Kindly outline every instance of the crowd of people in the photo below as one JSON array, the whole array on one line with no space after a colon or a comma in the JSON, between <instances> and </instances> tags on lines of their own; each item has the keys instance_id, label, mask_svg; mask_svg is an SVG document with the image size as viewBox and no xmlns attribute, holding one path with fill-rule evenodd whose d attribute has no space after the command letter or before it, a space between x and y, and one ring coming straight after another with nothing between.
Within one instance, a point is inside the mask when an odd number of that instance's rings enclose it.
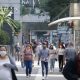
<instances>
[{"instance_id":1,"label":"crowd of people","mask_svg":"<svg viewBox=\"0 0 80 80\"><path fill-rule=\"evenodd\" d=\"M18 42L16 46L15 44L15 59L19 61L21 61L21 65L24 69L24 65L26 68L26 76L28 79L31 75L33 67L32 67L34 63L35 57L39 66L40 62L41 62L42 74L42 79L43 79L47 78L49 70L49 65L47 64L50 64L50 72L54 72L55 66L54 68L55 64L55 61L58 61L59 65L59 72L61 72L67 80L78 80L79 75L78 77L77 73L73 73L76 71L72 71L72 69L75 70L77 69L73 68L74 66L71 67L71 68L67 68L70 66L68 66L69 62L70 64L74 63L73 61L75 60L77 53L77 52L73 46L72 42L71 44L70 42L66 47L61 43L58 48L55 48L53 44L48 45L47 42L44 42L40 43L42 42L35 43L37 42L31 43L27 42L29 43L24 43L23 47L22 45L21 47ZM11 78L11 76L10 72L15 73L14 70L18 71L18 69L15 63L16 62L12 60L11 56L7 54L7 52L6 47L1 46L0 49L0 75L3 75L1 76L0 76L0 80L13 80L13 78ZM3 76L5 72L6 77L3 77ZM67 65L68 67L66 67ZM16 80L15 78L14 80ZM73 62L70 62L71 61ZM6 75L7 74L9 75ZM71 77L72 76L74 77Z\"/></svg>"}]
</instances>

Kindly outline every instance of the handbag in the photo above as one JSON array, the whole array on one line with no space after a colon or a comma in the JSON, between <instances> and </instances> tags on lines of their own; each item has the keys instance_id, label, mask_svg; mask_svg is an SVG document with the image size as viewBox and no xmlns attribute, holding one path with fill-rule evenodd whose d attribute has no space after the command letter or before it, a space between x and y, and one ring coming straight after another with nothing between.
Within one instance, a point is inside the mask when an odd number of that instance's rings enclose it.
<instances>
[{"instance_id":1,"label":"handbag","mask_svg":"<svg viewBox=\"0 0 80 80\"><path fill-rule=\"evenodd\" d=\"M15 72L12 68L11 71L12 80L17 80L17 78L15 74Z\"/></svg>"}]
</instances>

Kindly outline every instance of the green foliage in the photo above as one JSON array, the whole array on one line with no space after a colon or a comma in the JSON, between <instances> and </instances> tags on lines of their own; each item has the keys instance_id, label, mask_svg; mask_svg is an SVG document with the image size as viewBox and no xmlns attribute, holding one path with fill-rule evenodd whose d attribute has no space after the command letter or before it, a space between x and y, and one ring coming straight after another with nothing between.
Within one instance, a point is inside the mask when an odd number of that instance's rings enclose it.
<instances>
[{"instance_id":1,"label":"green foliage","mask_svg":"<svg viewBox=\"0 0 80 80\"><path fill-rule=\"evenodd\" d=\"M30 10L28 10L30 9L24 6L26 5L22 6L21 7L21 15L25 15L28 14Z\"/></svg>"},{"instance_id":2,"label":"green foliage","mask_svg":"<svg viewBox=\"0 0 80 80\"><path fill-rule=\"evenodd\" d=\"M2 30L0 30L0 44L5 45L9 43L10 39L8 33Z\"/></svg>"},{"instance_id":3,"label":"green foliage","mask_svg":"<svg viewBox=\"0 0 80 80\"><path fill-rule=\"evenodd\" d=\"M2 29L4 23L6 23L10 26L14 33L17 29L18 32L20 30L21 26L19 22L15 20L14 21L11 17L11 13L10 15L11 11L11 10L7 8L0 8L0 29ZM18 31L18 29L19 29L19 30Z\"/></svg>"},{"instance_id":4,"label":"green foliage","mask_svg":"<svg viewBox=\"0 0 80 80\"><path fill-rule=\"evenodd\" d=\"M70 2L67 0L48 0L47 4L46 5L46 9L44 9L50 13L51 20L56 16L63 10L67 7L65 6L68 6Z\"/></svg>"},{"instance_id":5,"label":"green foliage","mask_svg":"<svg viewBox=\"0 0 80 80\"><path fill-rule=\"evenodd\" d=\"M12 19L11 16L10 12L11 14L11 10L7 8L2 8L1 6L0 11L0 44L4 44L4 45L9 43L10 39L10 38L6 32L2 31L3 29L3 24L8 24L11 28L14 33L17 32L17 33L20 32L21 26L20 22ZM7 27L6 25L5 27Z\"/></svg>"}]
</instances>

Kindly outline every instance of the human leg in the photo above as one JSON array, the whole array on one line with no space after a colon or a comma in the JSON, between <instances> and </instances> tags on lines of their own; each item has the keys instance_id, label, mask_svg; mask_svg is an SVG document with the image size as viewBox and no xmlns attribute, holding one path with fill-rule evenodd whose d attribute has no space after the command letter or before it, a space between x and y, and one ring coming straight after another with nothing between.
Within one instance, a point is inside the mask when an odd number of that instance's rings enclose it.
<instances>
[{"instance_id":1,"label":"human leg","mask_svg":"<svg viewBox=\"0 0 80 80\"><path fill-rule=\"evenodd\" d=\"M32 61L29 61L29 76L32 72Z\"/></svg>"},{"instance_id":2,"label":"human leg","mask_svg":"<svg viewBox=\"0 0 80 80\"><path fill-rule=\"evenodd\" d=\"M44 61L41 61L42 72L42 76L44 76Z\"/></svg>"},{"instance_id":3,"label":"human leg","mask_svg":"<svg viewBox=\"0 0 80 80\"><path fill-rule=\"evenodd\" d=\"M26 67L26 75L27 77L29 73L28 70L28 61L25 61L24 63Z\"/></svg>"},{"instance_id":4,"label":"human leg","mask_svg":"<svg viewBox=\"0 0 80 80\"><path fill-rule=\"evenodd\" d=\"M48 73L48 62L44 62L46 63L43 65L45 65L46 75L47 77Z\"/></svg>"}]
</instances>

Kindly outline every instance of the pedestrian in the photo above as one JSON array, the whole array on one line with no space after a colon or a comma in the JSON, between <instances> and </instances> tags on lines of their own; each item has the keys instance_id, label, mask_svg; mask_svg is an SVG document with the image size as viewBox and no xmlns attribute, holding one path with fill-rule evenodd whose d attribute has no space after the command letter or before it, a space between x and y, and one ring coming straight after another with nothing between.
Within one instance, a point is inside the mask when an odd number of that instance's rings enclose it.
<instances>
[{"instance_id":1,"label":"pedestrian","mask_svg":"<svg viewBox=\"0 0 80 80\"><path fill-rule=\"evenodd\" d=\"M49 48L49 53L50 65L50 72L53 72L54 71L54 67L56 59L56 54L57 56L56 51L53 46L53 44L51 44Z\"/></svg>"},{"instance_id":2,"label":"pedestrian","mask_svg":"<svg viewBox=\"0 0 80 80\"><path fill-rule=\"evenodd\" d=\"M76 51L74 47L73 48L73 43L70 42L65 50L65 58L66 62L71 59L74 59L76 55Z\"/></svg>"},{"instance_id":3,"label":"pedestrian","mask_svg":"<svg viewBox=\"0 0 80 80\"><path fill-rule=\"evenodd\" d=\"M24 62L24 53L25 45L22 45L21 54L20 55L21 67L24 68L25 67Z\"/></svg>"},{"instance_id":4,"label":"pedestrian","mask_svg":"<svg viewBox=\"0 0 80 80\"><path fill-rule=\"evenodd\" d=\"M63 70L64 58L64 54L65 50L62 44L60 44L58 50L57 51L59 64L59 71L61 72Z\"/></svg>"},{"instance_id":5,"label":"pedestrian","mask_svg":"<svg viewBox=\"0 0 80 80\"><path fill-rule=\"evenodd\" d=\"M80 80L80 53L76 56L74 57L76 58L70 59L69 59L63 69L63 72L62 72L64 76L67 80Z\"/></svg>"},{"instance_id":6,"label":"pedestrian","mask_svg":"<svg viewBox=\"0 0 80 80\"><path fill-rule=\"evenodd\" d=\"M42 44L43 43L39 42L36 48L36 57L39 61L38 57L39 59L39 55L41 48L42 50ZM38 63L39 63L39 62L38 61Z\"/></svg>"},{"instance_id":7,"label":"pedestrian","mask_svg":"<svg viewBox=\"0 0 80 80\"><path fill-rule=\"evenodd\" d=\"M47 48L47 46L45 42L43 43L43 48L40 50L40 53L39 53L39 61L41 59L41 67L42 67L42 79L44 79L47 78L47 75L48 75L48 60L49 60L49 49ZM46 75L44 76L44 74ZM46 73L46 74L45 73Z\"/></svg>"},{"instance_id":8,"label":"pedestrian","mask_svg":"<svg viewBox=\"0 0 80 80\"><path fill-rule=\"evenodd\" d=\"M33 52L35 55L36 51L37 44L35 40L32 45Z\"/></svg>"},{"instance_id":9,"label":"pedestrian","mask_svg":"<svg viewBox=\"0 0 80 80\"><path fill-rule=\"evenodd\" d=\"M15 56L16 60L18 60L19 62L20 58L20 48L21 50L20 46L19 41L15 46Z\"/></svg>"},{"instance_id":10,"label":"pedestrian","mask_svg":"<svg viewBox=\"0 0 80 80\"><path fill-rule=\"evenodd\" d=\"M15 63L11 56L7 53L7 51L6 47L2 46L0 46L0 80L17 80L17 78L15 74L14 70L18 71L18 68L17 68Z\"/></svg>"},{"instance_id":11,"label":"pedestrian","mask_svg":"<svg viewBox=\"0 0 80 80\"><path fill-rule=\"evenodd\" d=\"M27 78L31 76L32 70L33 58L33 52L32 48L30 44L28 44L24 50L24 55L23 53L24 57L24 63L26 67L26 74Z\"/></svg>"}]
</instances>

